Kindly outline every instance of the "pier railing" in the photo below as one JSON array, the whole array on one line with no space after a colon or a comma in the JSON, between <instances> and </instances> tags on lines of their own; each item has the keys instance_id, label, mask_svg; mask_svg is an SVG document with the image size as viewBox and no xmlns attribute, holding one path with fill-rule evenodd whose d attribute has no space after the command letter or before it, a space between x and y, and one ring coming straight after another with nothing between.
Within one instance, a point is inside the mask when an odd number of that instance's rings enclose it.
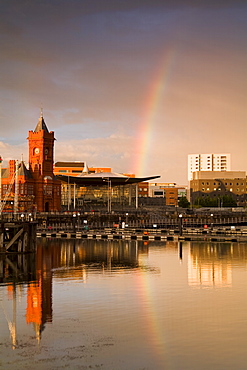
<instances>
[{"instance_id":1,"label":"pier railing","mask_svg":"<svg viewBox=\"0 0 247 370\"><path fill-rule=\"evenodd\" d=\"M73 214L47 215L42 215L36 216L39 231L49 229L47 230L62 231L80 231L92 229L103 229L108 228L123 229L127 228L154 229L166 229L173 230L180 229L225 227L236 227L247 226L247 216L243 215L239 216L234 215L228 216L209 216L199 215L187 216L185 215L181 217L178 215L165 216L145 215L133 215L99 214L85 214L71 213Z\"/></svg>"}]
</instances>

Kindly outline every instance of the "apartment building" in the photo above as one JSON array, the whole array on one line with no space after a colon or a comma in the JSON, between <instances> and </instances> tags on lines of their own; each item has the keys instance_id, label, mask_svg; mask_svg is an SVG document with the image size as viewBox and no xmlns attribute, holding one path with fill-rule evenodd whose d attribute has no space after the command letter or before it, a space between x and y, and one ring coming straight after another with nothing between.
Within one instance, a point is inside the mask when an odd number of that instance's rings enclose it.
<instances>
[{"instance_id":1,"label":"apartment building","mask_svg":"<svg viewBox=\"0 0 247 370\"><path fill-rule=\"evenodd\" d=\"M229 195L236 201L238 205L245 205L246 201L246 191L247 187L246 178L246 171L198 171L193 173L192 181L191 179L190 184L190 199L194 205L196 201L199 197L219 198L225 195Z\"/></svg>"},{"instance_id":2,"label":"apartment building","mask_svg":"<svg viewBox=\"0 0 247 370\"><path fill-rule=\"evenodd\" d=\"M230 154L225 153L215 154L209 153L211 154L189 154L188 157L188 181L191 181L193 177L193 172L200 171L229 171L231 170L230 159Z\"/></svg>"}]
</instances>

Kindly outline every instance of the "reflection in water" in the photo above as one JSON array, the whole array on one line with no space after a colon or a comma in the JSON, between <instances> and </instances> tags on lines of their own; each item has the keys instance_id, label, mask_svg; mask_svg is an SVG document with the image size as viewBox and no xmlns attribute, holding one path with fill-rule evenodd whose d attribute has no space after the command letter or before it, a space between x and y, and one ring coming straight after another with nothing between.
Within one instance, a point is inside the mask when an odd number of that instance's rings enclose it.
<instances>
[{"instance_id":1,"label":"reflection in water","mask_svg":"<svg viewBox=\"0 0 247 370\"><path fill-rule=\"evenodd\" d=\"M233 287L233 275L239 272L240 266L247 266L247 257L246 244L234 243L135 241L113 240L109 241L93 239L88 240L38 239L36 254L14 255L15 254L0 255L0 296L4 322L0 326L0 332L7 324L11 339L11 348L21 348L21 338L27 327L36 335L28 342L28 346L43 342L46 333L51 334L59 312L62 318L60 324L65 325L66 317L70 319L70 326L63 330L71 337L75 335L77 325L70 330L72 319L81 324L78 328L80 338L88 321L96 322L95 331L100 326L104 333L112 327L115 335L123 336L125 343L131 343L127 350L134 352L138 340L143 346L149 343L143 352L143 356L149 357L150 363L157 360L156 369L163 369L168 357L178 365L169 368L180 369L179 357L175 351L176 345L186 358L189 345L196 348L198 339L195 340L192 323L204 306L204 299L208 301L207 293L215 293L217 289L203 289L194 291L193 287L224 288ZM198 316L205 334L203 318L208 329L207 318L214 329L214 322L211 323L213 309L212 305L210 316L205 312ZM62 306L69 301L70 293L74 288L73 305L66 304L66 312ZM55 348L57 339L61 340L59 332L54 332L54 344L48 343ZM194 293L202 294L200 303ZM150 368L152 367L141 363L139 368ZM231 323L232 317L228 317L227 322ZM192 338L187 334L192 329ZM5 338L6 348L10 345ZM122 368L136 368L130 365ZM132 354L134 364L136 355ZM90 326L87 333L93 330ZM188 318L188 323L182 318ZM153 330L147 330L152 326Z\"/></svg>"},{"instance_id":2,"label":"reflection in water","mask_svg":"<svg viewBox=\"0 0 247 370\"><path fill-rule=\"evenodd\" d=\"M52 322L52 275L51 271L53 267L52 265L53 261L52 251L45 247L39 246L37 250L36 257L36 280L32 282L28 285L27 295L27 299L26 322L29 324L33 324L36 335L36 338L39 342L41 338L41 334L44 328L46 322Z\"/></svg>"},{"instance_id":3,"label":"reflection in water","mask_svg":"<svg viewBox=\"0 0 247 370\"><path fill-rule=\"evenodd\" d=\"M98 270L102 272L106 270L145 268L145 266L139 266L138 261L138 254L147 253L148 249L148 243L136 241L129 242L121 241L115 241L103 242L99 240L87 240L79 242L75 240L65 240L53 239L48 242L42 238L37 244L37 254L22 254L0 255L0 284L7 284L9 295L13 302L13 321L8 318L5 308L4 311L11 335L13 348L17 346L16 337L16 309L17 305L16 296L16 288L22 284L27 284L27 296L26 319L27 324L33 324L34 329L37 341L40 342L42 332L45 327L45 323L52 323L52 281L53 277L58 278L71 278L70 279L86 281L88 269Z\"/></svg>"},{"instance_id":4,"label":"reflection in water","mask_svg":"<svg viewBox=\"0 0 247 370\"><path fill-rule=\"evenodd\" d=\"M193 242L191 245L188 262L188 281L190 285L206 287L215 286L219 287L221 286L230 287L232 284L232 265L236 260L241 264L247 262L247 253L243 245L234 243L209 243Z\"/></svg>"}]
</instances>

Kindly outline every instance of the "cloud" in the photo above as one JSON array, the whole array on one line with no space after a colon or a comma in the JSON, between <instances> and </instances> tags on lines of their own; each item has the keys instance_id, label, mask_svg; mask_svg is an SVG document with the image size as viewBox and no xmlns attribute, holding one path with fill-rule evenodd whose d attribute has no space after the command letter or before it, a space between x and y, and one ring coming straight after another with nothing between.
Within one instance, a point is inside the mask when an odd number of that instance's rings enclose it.
<instances>
[{"instance_id":1,"label":"cloud","mask_svg":"<svg viewBox=\"0 0 247 370\"><path fill-rule=\"evenodd\" d=\"M13 159L21 161L23 159L26 163L27 161L27 155L28 155L27 151L27 147L24 143L17 145L11 145L0 141L0 154L3 160L3 167L7 167L8 165L8 161Z\"/></svg>"},{"instance_id":2,"label":"cloud","mask_svg":"<svg viewBox=\"0 0 247 370\"><path fill-rule=\"evenodd\" d=\"M7 0L1 3L1 54L0 69L1 73L0 104L1 140L7 146L2 148L4 158L19 157L24 148L28 130L34 130L39 117L39 108L43 107L45 120L49 129L55 131L56 141L56 156L61 160L85 160L92 165L110 166L117 172L139 171L135 166L139 160L148 161L146 168L157 174L162 173L167 181L186 181L187 154L194 152L232 152L235 163L244 169L247 158L244 151L246 132L245 98L247 93L246 74L246 3L239 1L120 1L64 1ZM138 145L142 135L150 145L142 150L146 157L139 159Z\"/></svg>"}]
</instances>

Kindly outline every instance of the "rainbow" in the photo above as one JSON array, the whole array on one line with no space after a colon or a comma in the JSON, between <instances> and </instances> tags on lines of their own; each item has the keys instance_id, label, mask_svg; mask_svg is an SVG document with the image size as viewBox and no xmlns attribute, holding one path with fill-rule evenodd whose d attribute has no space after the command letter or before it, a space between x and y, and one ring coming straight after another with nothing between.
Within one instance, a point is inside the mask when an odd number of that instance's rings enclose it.
<instances>
[{"instance_id":1,"label":"rainbow","mask_svg":"<svg viewBox=\"0 0 247 370\"><path fill-rule=\"evenodd\" d=\"M138 128L138 140L136 152L136 160L134 164L134 172L139 176L143 176L147 175L147 171L150 172L149 167L149 160L152 144L152 142L156 120L157 115L164 93L168 86L172 70L172 68L175 56L175 50L171 50L166 53L162 59L162 61L155 72L155 73L149 88L146 97L144 105L145 108L142 117L141 121Z\"/></svg>"},{"instance_id":2,"label":"rainbow","mask_svg":"<svg viewBox=\"0 0 247 370\"><path fill-rule=\"evenodd\" d=\"M153 368L161 368L157 365L163 362L166 356L167 342L166 333L163 332L160 323L157 311L153 302L153 298L152 294L155 289L152 285L154 282L150 278L146 271L139 271L136 277L136 285L137 289L136 294L138 297L138 301L140 305L140 311L145 319L143 323L146 333L148 333L147 338L148 343L150 350L153 355L155 363ZM166 363L170 360L167 358Z\"/></svg>"}]
</instances>

